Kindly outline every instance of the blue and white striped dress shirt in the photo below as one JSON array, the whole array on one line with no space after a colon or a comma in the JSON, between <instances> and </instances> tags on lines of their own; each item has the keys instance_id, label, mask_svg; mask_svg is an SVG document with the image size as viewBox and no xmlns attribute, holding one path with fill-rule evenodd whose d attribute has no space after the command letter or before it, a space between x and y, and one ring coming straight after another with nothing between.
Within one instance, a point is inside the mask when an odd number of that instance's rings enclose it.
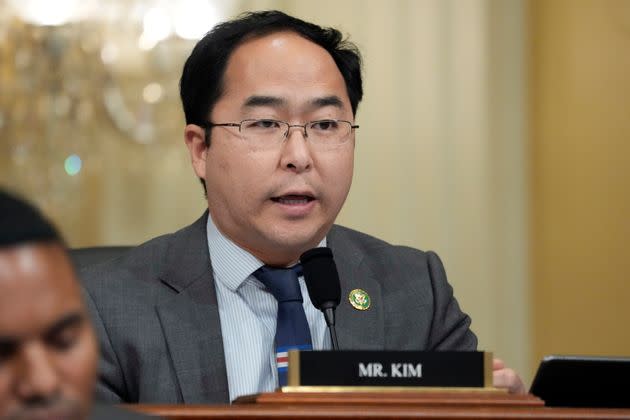
<instances>
[{"instance_id":1,"label":"blue and white striped dress shirt","mask_svg":"<svg viewBox=\"0 0 630 420\"><path fill-rule=\"evenodd\" d=\"M226 364L230 401L240 396L275 390L278 385L276 362L274 346L278 302L252 274L264 264L251 254L238 246L219 231L209 215L207 225L207 233L219 310ZM309 325L314 350L331 349L331 342L323 315L311 303L303 277L298 277L303 298L303 305ZM326 238L318 246L326 246Z\"/></svg>"}]
</instances>

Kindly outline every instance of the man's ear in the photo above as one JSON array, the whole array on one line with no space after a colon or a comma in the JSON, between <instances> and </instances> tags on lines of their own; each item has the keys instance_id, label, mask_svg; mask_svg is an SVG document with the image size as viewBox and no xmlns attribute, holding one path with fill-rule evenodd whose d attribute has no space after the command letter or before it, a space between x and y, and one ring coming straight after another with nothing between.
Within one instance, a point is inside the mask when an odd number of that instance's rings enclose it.
<instances>
[{"instance_id":1,"label":"man's ear","mask_svg":"<svg viewBox=\"0 0 630 420\"><path fill-rule=\"evenodd\" d=\"M201 126L190 124L185 127L184 134L184 139L189 152L192 165L196 175L200 178L205 180L206 176L206 166L207 152L208 148L205 143L205 131Z\"/></svg>"}]
</instances>

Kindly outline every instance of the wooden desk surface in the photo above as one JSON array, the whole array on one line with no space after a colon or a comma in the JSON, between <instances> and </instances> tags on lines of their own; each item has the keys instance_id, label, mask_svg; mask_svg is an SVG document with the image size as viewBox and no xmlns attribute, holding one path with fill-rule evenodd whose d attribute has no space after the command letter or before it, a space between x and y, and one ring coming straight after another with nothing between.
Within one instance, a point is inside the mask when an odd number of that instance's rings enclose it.
<instances>
[{"instance_id":1,"label":"wooden desk surface","mask_svg":"<svg viewBox=\"0 0 630 420\"><path fill-rule=\"evenodd\" d=\"M311 420L346 419L370 419L374 420L397 419L630 419L630 409L601 409L539 408L467 407L386 407L378 406L374 407L320 406L301 407L297 406L274 407L253 405L253 406L145 406L132 407L136 410L148 414L159 415L169 420L240 419L307 419Z\"/></svg>"},{"instance_id":2,"label":"wooden desk surface","mask_svg":"<svg viewBox=\"0 0 630 420\"><path fill-rule=\"evenodd\" d=\"M301 393L272 393L262 394L242 400L240 404L207 406L195 405L125 405L126 408L149 414L158 415L170 420L237 419L368 419L526 419L630 419L630 409L562 408L545 407L538 398L531 396L512 396L507 394L453 393L431 393L414 394L404 393L400 394L348 393L339 394Z\"/></svg>"}]
</instances>

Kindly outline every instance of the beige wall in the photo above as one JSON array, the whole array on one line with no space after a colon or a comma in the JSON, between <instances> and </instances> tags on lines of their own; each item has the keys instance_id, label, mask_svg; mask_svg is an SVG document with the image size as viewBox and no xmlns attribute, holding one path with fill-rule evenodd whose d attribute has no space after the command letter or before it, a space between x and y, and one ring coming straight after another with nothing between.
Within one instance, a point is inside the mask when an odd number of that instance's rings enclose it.
<instances>
[{"instance_id":1,"label":"beige wall","mask_svg":"<svg viewBox=\"0 0 630 420\"><path fill-rule=\"evenodd\" d=\"M552 353L630 355L630 177L630 2L625 0L533 0L531 4L531 117L532 137L531 148L533 299L532 315L534 344L532 357L536 363L542 355Z\"/></svg>"}]
</instances>

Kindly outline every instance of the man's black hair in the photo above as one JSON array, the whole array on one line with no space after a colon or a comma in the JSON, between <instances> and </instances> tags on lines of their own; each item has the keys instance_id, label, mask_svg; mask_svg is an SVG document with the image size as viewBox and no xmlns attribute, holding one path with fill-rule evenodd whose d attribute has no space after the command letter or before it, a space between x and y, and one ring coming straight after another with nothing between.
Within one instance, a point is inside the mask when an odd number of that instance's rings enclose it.
<instances>
[{"instance_id":1,"label":"man's black hair","mask_svg":"<svg viewBox=\"0 0 630 420\"><path fill-rule=\"evenodd\" d=\"M20 245L25 243L36 242L56 242L63 244L61 237L53 226L35 207L18 197L0 189L0 248Z\"/></svg>"},{"instance_id":2,"label":"man's black hair","mask_svg":"<svg viewBox=\"0 0 630 420\"><path fill-rule=\"evenodd\" d=\"M205 125L212 109L223 93L223 79L228 60L236 48L246 40L267 35L281 31L292 31L322 47L332 56L344 79L353 114L354 116L363 95L361 69L361 54L354 44L343 38L341 32L333 28L323 27L296 18L279 11L273 10L243 13L234 19L218 24L199 41L186 61L180 81L180 94L187 124ZM206 147L210 146L210 130L206 130ZM203 178L201 181L205 188Z\"/></svg>"}]
</instances>

